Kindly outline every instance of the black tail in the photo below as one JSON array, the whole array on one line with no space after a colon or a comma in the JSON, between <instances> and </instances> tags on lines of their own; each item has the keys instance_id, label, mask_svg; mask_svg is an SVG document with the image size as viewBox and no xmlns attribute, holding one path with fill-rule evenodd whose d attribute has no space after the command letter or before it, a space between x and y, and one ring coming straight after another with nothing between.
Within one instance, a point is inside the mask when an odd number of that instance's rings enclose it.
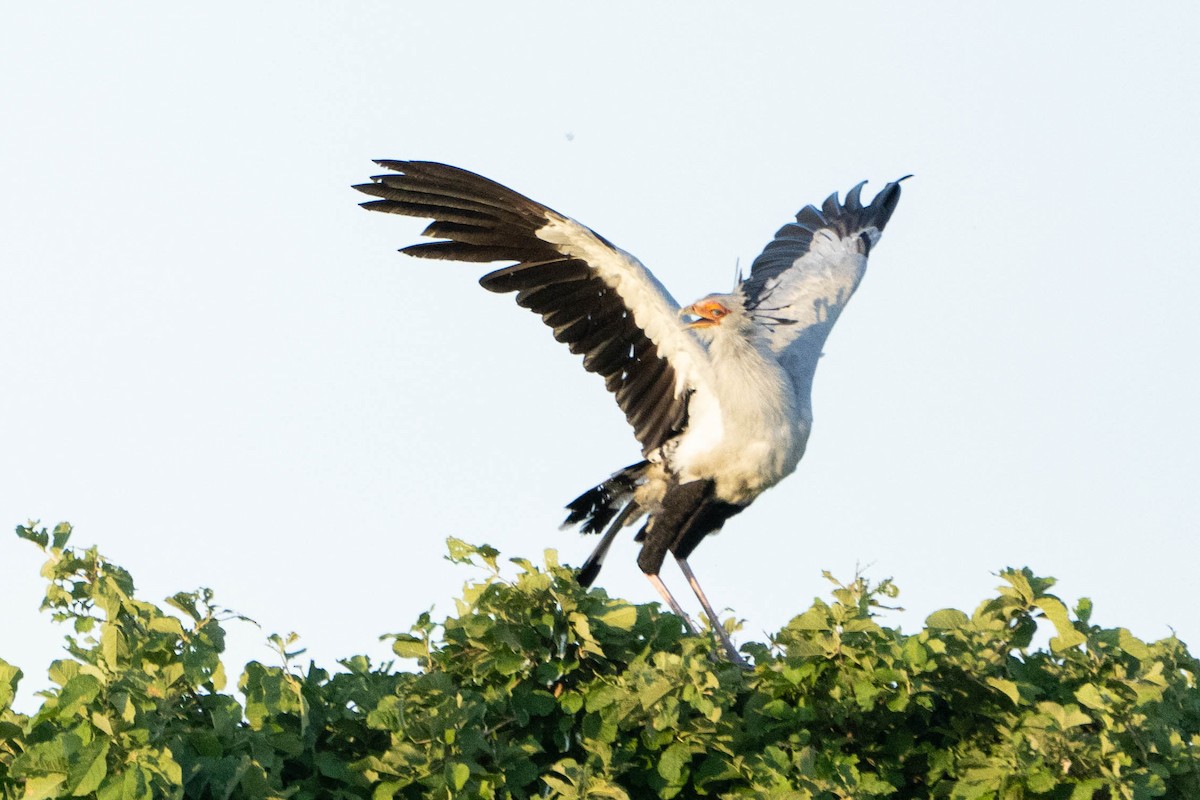
<instances>
[{"instance_id":1,"label":"black tail","mask_svg":"<svg viewBox=\"0 0 1200 800\"><path fill-rule=\"evenodd\" d=\"M580 569L576 579L582 587L590 587L598 575L608 551L616 535L630 518L640 511L636 499L630 499L625 505L612 523L602 536L601 540Z\"/></svg>"},{"instance_id":2,"label":"black tail","mask_svg":"<svg viewBox=\"0 0 1200 800\"><path fill-rule=\"evenodd\" d=\"M585 492L565 506L570 512L563 524L564 528L579 524L583 533L599 533L605 529L621 509L626 506L634 491L641 482L649 465L649 461L642 461L614 473L609 479Z\"/></svg>"},{"instance_id":3,"label":"black tail","mask_svg":"<svg viewBox=\"0 0 1200 800\"><path fill-rule=\"evenodd\" d=\"M566 506L570 513L563 524L563 528L579 524L583 533L597 533L605 531L601 540L585 562L578 576L579 583L586 587L591 585L602 567L604 558L615 536L629 519L641 510L633 496L636 489L643 481L650 462L642 461L614 473L609 479L585 492Z\"/></svg>"}]
</instances>

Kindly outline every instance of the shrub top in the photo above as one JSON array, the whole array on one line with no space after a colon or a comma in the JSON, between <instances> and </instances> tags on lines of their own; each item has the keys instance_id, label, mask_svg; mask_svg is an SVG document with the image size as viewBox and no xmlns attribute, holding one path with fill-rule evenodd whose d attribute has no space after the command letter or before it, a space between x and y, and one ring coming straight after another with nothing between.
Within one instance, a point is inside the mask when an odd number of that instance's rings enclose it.
<instances>
[{"instance_id":1,"label":"shrub top","mask_svg":"<svg viewBox=\"0 0 1200 800\"><path fill-rule=\"evenodd\" d=\"M301 670L295 635L269 637L280 654L279 667L250 662L241 673L237 695L226 693L223 622L230 617L203 588L166 599L174 613L136 598L133 578L95 550L69 547L70 525L48 530L22 525L17 532L47 552L45 610L71 628L64 658L50 665L51 688L32 717L11 710L20 670L0 659L0 798L96 797L101 798L651 798L692 797L1001 799L1200 798L1200 665L1174 637L1147 644L1123 629L1093 627L1086 598L1070 609L1050 591L1054 582L1021 568L1001 571L1002 586L970 614L948 608L930 615L923 630L910 634L878 624L875 613L897 593L892 582L834 581L831 602L817 601L766 642L743 645L756 667L748 672L723 661L709 636L688 637L675 616L583 588L549 550L542 568L520 558L515 579L501 578L497 550L450 540L450 560L483 567L483 577L467 585L454 615L439 624L423 613L408 632L388 636L407 670L352 655L334 675L312 664ZM1047 649L1030 647L1040 622L1054 629Z\"/></svg>"}]
</instances>

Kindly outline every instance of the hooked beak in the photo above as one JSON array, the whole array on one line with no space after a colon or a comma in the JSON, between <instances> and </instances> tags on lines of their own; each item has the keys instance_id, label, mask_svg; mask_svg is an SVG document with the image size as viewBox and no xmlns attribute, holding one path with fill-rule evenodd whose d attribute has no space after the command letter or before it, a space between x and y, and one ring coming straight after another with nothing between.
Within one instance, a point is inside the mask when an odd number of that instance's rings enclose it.
<instances>
[{"instance_id":1,"label":"hooked beak","mask_svg":"<svg viewBox=\"0 0 1200 800\"><path fill-rule=\"evenodd\" d=\"M686 322L684 327L690 329L697 329L715 326L719 321L706 311L697 307L700 304L692 304L679 310L679 316L683 318L691 317L696 318Z\"/></svg>"}]
</instances>

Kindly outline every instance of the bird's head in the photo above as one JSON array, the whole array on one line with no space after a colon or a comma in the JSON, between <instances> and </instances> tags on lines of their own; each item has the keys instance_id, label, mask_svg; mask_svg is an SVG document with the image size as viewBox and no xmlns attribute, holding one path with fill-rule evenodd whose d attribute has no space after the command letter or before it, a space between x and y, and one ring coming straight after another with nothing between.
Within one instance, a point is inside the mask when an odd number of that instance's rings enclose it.
<instances>
[{"instance_id":1,"label":"bird's head","mask_svg":"<svg viewBox=\"0 0 1200 800\"><path fill-rule=\"evenodd\" d=\"M723 333L742 328L749 321L749 315L746 315L742 296L734 294L712 294L680 310L680 316L693 318L685 324L687 328L701 332L715 335L719 330Z\"/></svg>"}]
</instances>

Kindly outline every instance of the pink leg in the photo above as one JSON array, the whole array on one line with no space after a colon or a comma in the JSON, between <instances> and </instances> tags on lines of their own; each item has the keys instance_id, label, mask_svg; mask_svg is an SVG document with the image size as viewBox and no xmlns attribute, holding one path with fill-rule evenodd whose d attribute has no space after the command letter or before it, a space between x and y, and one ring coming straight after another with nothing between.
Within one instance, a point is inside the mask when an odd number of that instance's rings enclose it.
<instances>
[{"instance_id":1,"label":"pink leg","mask_svg":"<svg viewBox=\"0 0 1200 800\"><path fill-rule=\"evenodd\" d=\"M670 592L657 574L647 574L647 577L674 613L682 619L689 633L696 636L697 631L691 620Z\"/></svg>"},{"instance_id":2,"label":"pink leg","mask_svg":"<svg viewBox=\"0 0 1200 800\"><path fill-rule=\"evenodd\" d=\"M733 663L744 668L750 668L749 663L741 656L713 609L686 560L678 557L677 562L688 581L709 619L711 626L723 645Z\"/></svg>"}]
</instances>

